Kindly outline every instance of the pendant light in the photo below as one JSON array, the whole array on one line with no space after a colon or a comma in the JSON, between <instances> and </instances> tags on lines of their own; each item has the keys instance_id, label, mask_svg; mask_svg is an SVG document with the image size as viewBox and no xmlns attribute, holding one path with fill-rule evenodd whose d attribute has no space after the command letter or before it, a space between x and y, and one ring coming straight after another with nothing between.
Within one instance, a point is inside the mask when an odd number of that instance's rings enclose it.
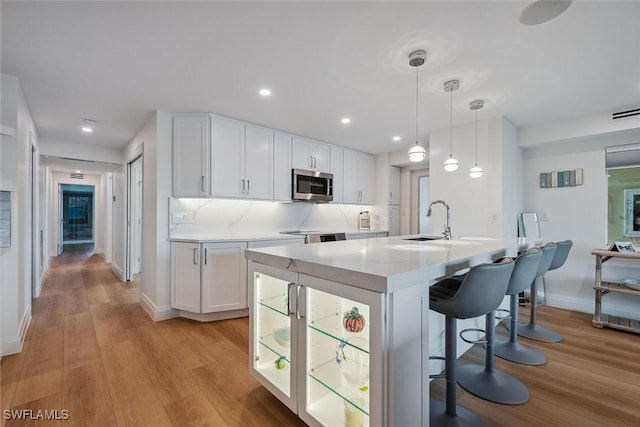
<instances>
[{"instance_id":1,"label":"pendant light","mask_svg":"<svg viewBox=\"0 0 640 427\"><path fill-rule=\"evenodd\" d=\"M478 143L478 119L477 115L479 109L483 108L484 102L483 100L475 100L470 103L470 109L475 111L475 161L474 166L469 171L469 176L472 178L480 178L483 174L483 169L479 167L477 163Z\"/></svg>"},{"instance_id":2,"label":"pendant light","mask_svg":"<svg viewBox=\"0 0 640 427\"><path fill-rule=\"evenodd\" d=\"M415 117L415 145L408 150L409 160L412 162L422 162L426 157L426 151L424 147L418 143L418 88L419 90L418 81L418 68L425 63L427 55L425 50L416 50L409 55L409 65L416 68L416 94Z\"/></svg>"},{"instance_id":3,"label":"pendant light","mask_svg":"<svg viewBox=\"0 0 640 427\"><path fill-rule=\"evenodd\" d=\"M444 91L451 93L450 100L450 154L448 159L443 163L445 171L450 172L456 171L459 166L459 162L453 157L452 152L452 136L453 132L452 117L452 98L453 92L459 89L460 80L451 80L444 83Z\"/></svg>"}]
</instances>

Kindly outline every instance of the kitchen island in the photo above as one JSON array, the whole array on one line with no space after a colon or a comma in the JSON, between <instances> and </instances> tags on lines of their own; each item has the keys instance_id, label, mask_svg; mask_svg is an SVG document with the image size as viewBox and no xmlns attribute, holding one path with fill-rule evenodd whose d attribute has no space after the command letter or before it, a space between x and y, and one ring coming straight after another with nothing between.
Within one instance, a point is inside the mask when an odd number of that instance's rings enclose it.
<instances>
[{"instance_id":1,"label":"kitchen island","mask_svg":"<svg viewBox=\"0 0 640 427\"><path fill-rule=\"evenodd\" d=\"M434 336L433 314L429 312L428 287L439 279L482 263L493 261L503 256L515 256L520 249L530 246L530 242L521 239L461 238L450 240L413 240L421 236L404 236L247 250L245 254L250 261L250 372L268 389L309 425L345 426L428 426L430 332ZM439 325L435 337L441 338Z\"/></svg>"}]
</instances>

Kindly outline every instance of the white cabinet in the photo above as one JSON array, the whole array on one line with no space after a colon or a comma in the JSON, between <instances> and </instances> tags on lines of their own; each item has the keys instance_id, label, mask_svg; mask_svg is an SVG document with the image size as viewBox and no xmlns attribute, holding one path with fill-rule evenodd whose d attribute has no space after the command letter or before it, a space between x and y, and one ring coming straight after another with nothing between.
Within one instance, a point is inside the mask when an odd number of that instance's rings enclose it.
<instances>
[{"instance_id":1,"label":"white cabinet","mask_svg":"<svg viewBox=\"0 0 640 427\"><path fill-rule=\"evenodd\" d=\"M247 300L246 261L244 257L244 250L247 246L247 242L215 243L197 243L171 242L171 307L193 313L209 313L247 308Z\"/></svg>"},{"instance_id":2,"label":"white cabinet","mask_svg":"<svg viewBox=\"0 0 640 427\"><path fill-rule=\"evenodd\" d=\"M333 203L343 203L343 157L344 149L341 147L333 145L335 146L331 146L331 150L330 154L331 158L330 165L331 166L330 170L333 175Z\"/></svg>"},{"instance_id":3,"label":"white cabinet","mask_svg":"<svg viewBox=\"0 0 640 427\"><path fill-rule=\"evenodd\" d=\"M400 205L400 168L393 166L389 166L389 196L388 205Z\"/></svg>"},{"instance_id":4,"label":"white cabinet","mask_svg":"<svg viewBox=\"0 0 640 427\"><path fill-rule=\"evenodd\" d=\"M373 204L374 199L373 188L374 160L372 155L345 148L343 160L344 164L343 172L343 202L355 204Z\"/></svg>"},{"instance_id":5,"label":"white cabinet","mask_svg":"<svg viewBox=\"0 0 640 427\"><path fill-rule=\"evenodd\" d=\"M382 350L384 310L383 295L357 288L251 262L250 267L252 285L250 295L250 373L310 426L336 426L353 425L372 426L383 425L384 354ZM359 319L350 325L363 328L346 330L343 321L346 312Z\"/></svg>"},{"instance_id":6,"label":"white cabinet","mask_svg":"<svg viewBox=\"0 0 640 427\"><path fill-rule=\"evenodd\" d=\"M221 117L213 116L211 130L212 135L211 140L211 194L215 197L246 198L272 200L273 196L273 131L268 129Z\"/></svg>"},{"instance_id":7,"label":"white cabinet","mask_svg":"<svg viewBox=\"0 0 640 427\"><path fill-rule=\"evenodd\" d=\"M328 144L302 137L294 136L292 146L292 168L318 170L322 172L330 172L330 145Z\"/></svg>"},{"instance_id":8,"label":"white cabinet","mask_svg":"<svg viewBox=\"0 0 640 427\"><path fill-rule=\"evenodd\" d=\"M389 236L398 236L400 233L400 207L397 205L388 205L388 220Z\"/></svg>"},{"instance_id":9,"label":"white cabinet","mask_svg":"<svg viewBox=\"0 0 640 427\"><path fill-rule=\"evenodd\" d=\"M175 115L173 119L173 197L203 197L209 195L209 157L210 135L210 115L188 115Z\"/></svg>"},{"instance_id":10,"label":"white cabinet","mask_svg":"<svg viewBox=\"0 0 640 427\"><path fill-rule=\"evenodd\" d=\"M274 135L274 153L273 158L274 190L273 199L279 201L291 201L292 194L291 190L292 178L291 153L291 145L292 139L291 135L275 132Z\"/></svg>"}]
</instances>

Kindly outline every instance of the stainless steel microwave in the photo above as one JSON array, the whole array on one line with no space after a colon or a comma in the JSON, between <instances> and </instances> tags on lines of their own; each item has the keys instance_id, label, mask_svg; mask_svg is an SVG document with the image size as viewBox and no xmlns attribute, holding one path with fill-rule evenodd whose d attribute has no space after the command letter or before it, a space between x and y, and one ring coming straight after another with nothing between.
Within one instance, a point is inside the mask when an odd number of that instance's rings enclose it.
<instances>
[{"instance_id":1,"label":"stainless steel microwave","mask_svg":"<svg viewBox=\"0 0 640 427\"><path fill-rule=\"evenodd\" d=\"M333 200L333 174L316 171L297 169L292 169L292 199L300 201L329 202Z\"/></svg>"}]
</instances>

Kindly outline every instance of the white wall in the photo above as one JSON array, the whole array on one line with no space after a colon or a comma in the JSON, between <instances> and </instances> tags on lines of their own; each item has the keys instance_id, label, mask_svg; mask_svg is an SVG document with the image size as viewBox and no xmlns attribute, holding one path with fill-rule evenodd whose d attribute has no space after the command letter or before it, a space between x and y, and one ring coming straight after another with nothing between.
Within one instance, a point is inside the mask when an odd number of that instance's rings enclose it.
<instances>
[{"instance_id":1,"label":"white wall","mask_svg":"<svg viewBox=\"0 0 640 427\"><path fill-rule=\"evenodd\" d=\"M604 147L640 142L640 130L630 133L613 134L529 149L524 152L524 210L532 212L547 212L549 220L540 222L541 237L546 241L573 240L574 244L566 263L562 268L545 274L547 303L553 306L589 313L593 313L594 297L593 291L595 262L594 256L590 254L592 249L605 247L607 243L607 182L605 172ZM576 187L548 188L539 188L539 173L544 172L571 170L582 167L584 176L584 184ZM639 319L637 304L628 303L628 298L609 294L603 300L610 313ZM628 277L629 270L620 267L629 264L624 261L610 260L605 265L604 274L612 278L617 276ZM636 269L635 277L640 277L640 269Z\"/></svg>"},{"instance_id":2,"label":"white wall","mask_svg":"<svg viewBox=\"0 0 640 427\"><path fill-rule=\"evenodd\" d=\"M113 163L117 164L122 162L122 150L108 147L94 145L87 143L83 144L66 142L48 139L42 139L40 142L40 154L45 155L64 158L84 160Z\"/></svg>"},{"instance_id":3,"label":"white wall","mask_svg":"<svg viewBox=\"0 0 640 427\"><path fill-rule=\"evenodd\" d=\"M38 158L38 142L36 129L18 79L12 76L2 74L0 83L1 87L2 125L15 129L15 152L5 159L6 153L3 149L2 165L9 163L16 166L9 169L16 175L10 179L14 182L16 191L12 193L12 248L0 249L2 268L2 314L2 333L1 354L10 354L20 352L31 317L32 276L31 267L33 240L31 229L30 216L33 209L30 193L30 134L36 149L36 159ZM34 194L38 195L37 180ZM36 160L35 170L39 169L39 164ZM36 229L40 228L37 224L38 217L36 214ZM38 253L38 246L34 251Z\"/></svg>"}]
</instances>

